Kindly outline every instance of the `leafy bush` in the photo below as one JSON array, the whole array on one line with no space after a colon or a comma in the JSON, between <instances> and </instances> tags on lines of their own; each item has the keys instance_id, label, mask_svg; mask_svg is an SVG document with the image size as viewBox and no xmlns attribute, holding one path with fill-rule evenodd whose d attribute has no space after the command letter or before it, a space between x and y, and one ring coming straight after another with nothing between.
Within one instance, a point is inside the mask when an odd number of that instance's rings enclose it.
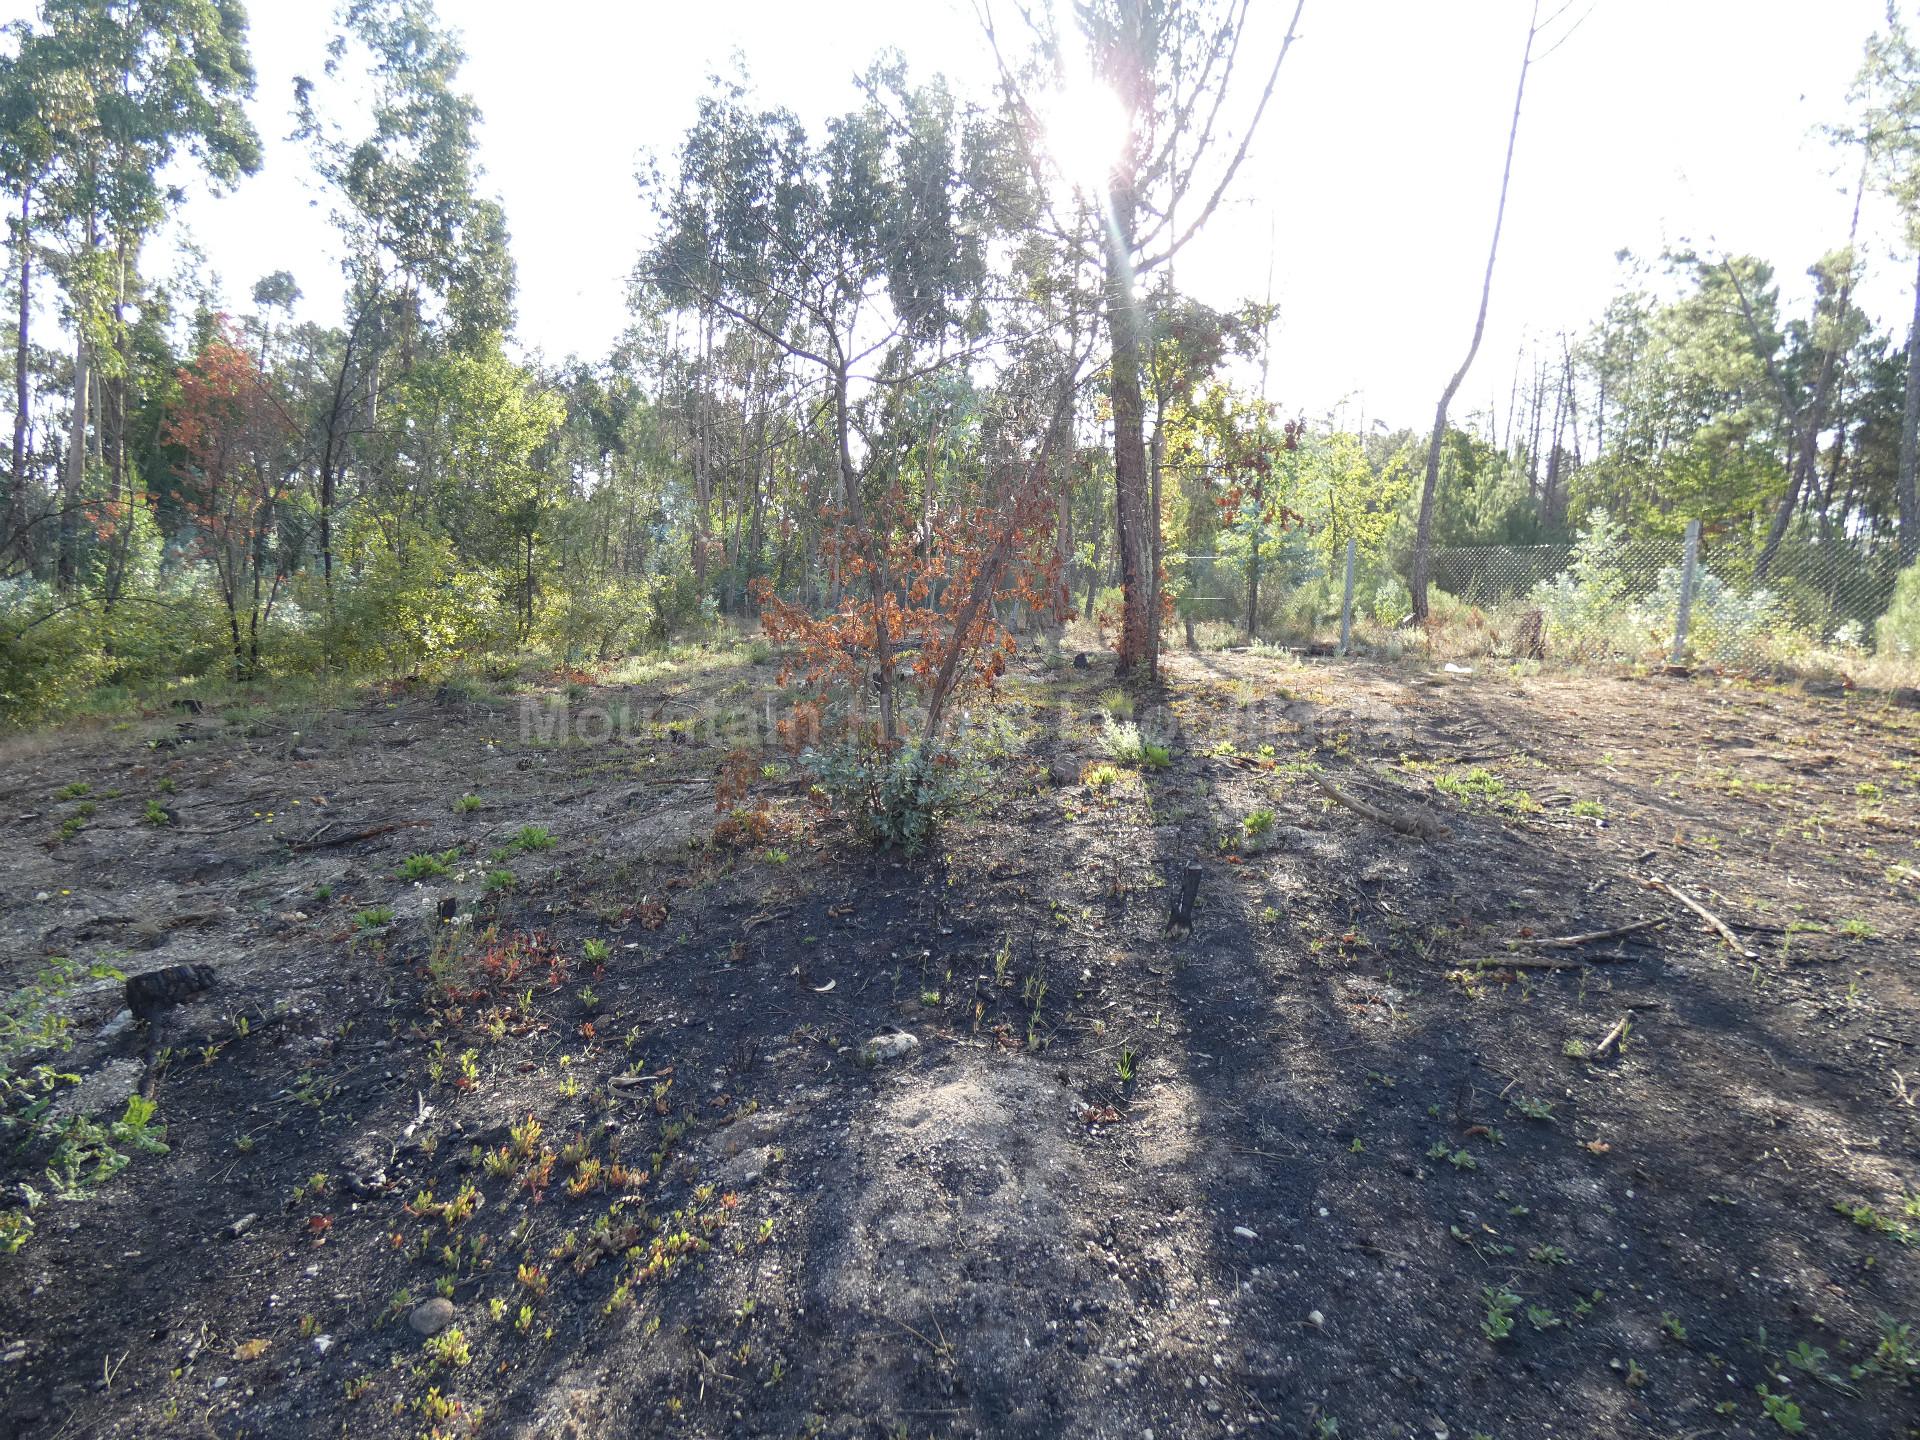
<instances>
[{"instance_id":1,"label":"leafy bush","mask_svg":"<svg viewBox=\"0 0 1920 1440\"><path fill-rule=\"evenodd\" d=\"M808 752L805 762L819 784L865 844L878 848L896 848L911 856L925 849L941 820L954 811L967 791L962 764L954 754L908 741L891 750L864 740L851 740L826 750Z\"/></svg>"},{"instance_id":2,"label":"leafy bush","mask_svg":"<svg viewBox=\"0 0 1920 1440\"><path fill-rule=\"evenodd\" d=\"M1773 640L1792 641L1786 614L1774 592L1761 588L1743 594L1700 565L1695 570L1687 646L1698 657L1721 664L1755 657ZM1651 635L1671 634L1677 618L1682 585L1682 567L1677 564L1662 569L1651 592L1637 608L1643 628Z\"/></svg>"},{"instance_id":3,"label":"leafy bush","mask_svg":"<svg viewBox=\"0 0 1920 1440\"><path fill-rule=\"evenodd\" d=\"M1626 613L1629 587L1622 565L1627 539L1624 525L1597 508L1589 513L1578 535L1570 563L1561 573L1534 586L1528 602L1540 610L1547 635L1562 649L1583 653L1612 648L1616 631Z\"/></svg>"},{"instance_id":4,"label":"leafy bush","mask_svg":"<svg viewBox=\"0 0 1920 1440\"><path fill-rule=\"evenodd\" d=\"M1398 575L1388 575L1377 584L1367 605L1367 611L1378 624L1392 627L1411 612L1411 594L1405 582Z\"/></svg>"},{"instance_id":5,"label":"leafy bush","mask_svg":"<svg viewBox=\"0 0 1920 1440\"><path fill-rule=\"evenodd\" d=\"M606 661L624 653L652 633L654 626L654 587L643 581L615 577L595 579L583 566L578 572L563 569L558 587L550 591L539 620L538 638L549 648L571 660L583 657Z\"/></svg>"},{"instance_id":6,"label":"leafy bush","mask_svg":"<svg viewBox=\"0 0 1920 1440\"><path fill-rule=\"evenodd\" d=\"M347 665L376 665L398 674L449 663L464 655L486 649L512 632L509 618L502 611L497 593L486 576L462 564L445 536L416 535L400 557L383 545L371 545L357 580L345 585L342 571L336 568L334 612L326 630L328 650ZM319 597L309 594L304 597L310 605Z\"/></svg>"},{"instance_id":7,"label":"leafy bush","mask_svg":"<svg viewBox=\"0 0 1920 1440\"><path fill-rule=\"evenodd\" d=\"M1920 561L1902 570L1896 581L1890 606L1877 623L1876 634L1878 648L1881 653L1910 659L1920 657Z\"/></svg>"},{"instance_id":8,"label":"leafy bush","mask_svg":"<svg viewBox=\"0 0 1920 1440\"><path fill-rule=\"evenodd\" d=\"M0 720L16 725L33 722L54 707L58 701L99 681L107 668L100 654L98 626L78 609L62 610L46 587L15 582L0 587Z\"/></svg>"},{"instance_id":9,"label":"leafy bush","mask_svg":"<svg viewBox=\"0 0 1920 1440\"><path fill-rule=\"evenodd\" d=\"M1164 769L1171 763L1171 750L1166 744L1145 735L1134 721L1115 719L1111 712L1104 712L1102 718L1101 745L1106 754L1119 763L1151 769Z\"/></svg>"}]
</instances>

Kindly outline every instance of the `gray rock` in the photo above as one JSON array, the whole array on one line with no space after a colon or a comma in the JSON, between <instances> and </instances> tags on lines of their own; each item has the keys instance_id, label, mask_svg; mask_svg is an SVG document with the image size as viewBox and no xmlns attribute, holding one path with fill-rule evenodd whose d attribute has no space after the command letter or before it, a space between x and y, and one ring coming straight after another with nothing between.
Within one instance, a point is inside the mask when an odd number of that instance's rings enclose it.
<instances>
[{"instance_id":1,"label":"gray rock","mask_svg":"<svg viewBox=\"0 0 1920 1440\"><path fill-rule=\"evenodd\" d=\"M901 1058L919 1047L919 1042L916 1036L904 1031L893 1031L874 1036L865 1044L864 1053L870 1060L877 1062Z\"/></svg>"},{"instance_id":2,"label":"gray rock","mask_svg":"<svg viewBox=\"0 0 1920 1440\"><path fill-rule=\"evenodd\" d=\"M421 1336L431 1336L446 1328L455 1318L455 1308L451 1301L443 1297L435 1296L416 1306L409 1316L409 1326Z\"/></svg>"},{"instance_id":3,"label":"gray rock","mask_svg":"<svg viewBox=\"0 0 1920 1440\"><path fill-rule=\"evenodd\" d=\"M134 1017L131 1010L123 1008L101 1028L96 1037L101 1040L113 1040L124 1034L133 1027Z\"/></svg>"}]
</instances>

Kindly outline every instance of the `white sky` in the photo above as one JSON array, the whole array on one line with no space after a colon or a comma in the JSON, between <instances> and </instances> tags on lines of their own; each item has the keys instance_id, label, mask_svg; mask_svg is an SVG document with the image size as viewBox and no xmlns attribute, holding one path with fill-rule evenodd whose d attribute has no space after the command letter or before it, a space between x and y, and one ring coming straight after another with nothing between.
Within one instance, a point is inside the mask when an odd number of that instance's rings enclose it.
<instances>
[{"instance_id":1,"label":"white sky","mask_svg":"<svg viewBox=\"0 0 1920 1440\"><path fill-rule=\"evenodd\" d=\"M1281 325L1275 336L1270 393L1289 408L1423 426L1471 334L1528 0L1311 0L1256 149L1202 243L1180 259L1182 286L1219 305L1263 295L1271 234ZM1455 413L1505 402L1521 340L1586 327L1614 289L1621 246L1651 257L1680 238L1754 252L1775 262L1797 304L1807 264L1845 239L1852 179L1813 129L1838 119L1865 40L1885 13L1880 0L1577 0L1565 19L1592 14L1530 77L1488 334ZM764 101L789 105L811 122L853 103L850 77L884 46L899 47L915 75L942 69L960 90L984 93L992 68L968 0L625 0L439 0L470 54L462 79L483 109L482 162L506 206L520 278L519 341L551 358L600 355L625 324L624 281L644 240L647 217L631 177L642 149L670 161L708 74L742 51ZM306 292L303 314L334 319L339 282L323 196L309 185L305 153L287 142L292 76L319 71L332 0L254 0L255 120L268 145L265 170L225 197L194 196L185 218L239 309L259 274L290 268ZM1904 339L1912 283L1871 207L1869 310ZM1266 43L1276 42L1283 0L1255 0Z\"/></svg>"}]
</instances>

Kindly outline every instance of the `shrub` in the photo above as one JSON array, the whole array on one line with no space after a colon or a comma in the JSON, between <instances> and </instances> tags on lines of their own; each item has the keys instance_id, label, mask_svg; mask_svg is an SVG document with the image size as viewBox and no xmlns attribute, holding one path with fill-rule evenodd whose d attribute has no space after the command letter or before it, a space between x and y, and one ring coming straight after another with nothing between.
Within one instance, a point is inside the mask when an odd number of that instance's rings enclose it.
<instances>
[{"instance_id":1,"label":"shrub","mask_svg":"<svg viewBox=\"0 0 1920 1440\"><path fill-rule=\"evenodd\" d=\"M93 685L104 675L106 667L100 653L97 623L80 609L59 609L60 603L44 586L15 582L0 586L0 718L10 724L27 724L43 716L61 700Z\"/></svg>"},{"instance_id":2,"label":"shrub","mask_svg":"<svg viewBox=\"0 0 1920 1440\"><path fill-rule=\"evenodd\" d=\"M1377 584L1367 605L1367 611L1377 623L1383 626L1394 626L1411 611L1411 594L1405 582L1398 575L1388 575Z\"/></svg>"},{"instance_id":3,"label":"shrub","mask_svg":"<svg viewBox=\"0 0 1920 1440\"><path fill-rule=\"evenodd\" d=\"M1612 648L1613 636L1625 612L1629 586L1621 565L1627 541L1624 525L1597 508L1589 513L1576 541L1572 558L1565 571L1535 586L1528 601L1540 610L1548 635L1563 648L1579 653Z\"/></svg>"},{"instance_id":4,"label":"shrub","mask_svg":"<svg viewBox=\"0 0 1920 1440\"><path fill-rule=\"evenodd\" d=\"M50 1095L60 1083L72 1083L74 1076L61 1074L50 1061L71 1048L71 1023L61 1003L81 979L123 979L122 972L100 963L88 968L64 956L49 957L21 987L0 999L0 1132L36 1124Z\"/></svg>"},{"instance_id":5,"label":"shrub","mask_svg":"<svg viewBox=\"0 0 1920 1440\"><path fill-rule=\"evenodd\" d=\"M584 566L577 571L563 566L558 589L549 592L539 619L538 638L549 648L569 659L590 658L605 661L625 653L655 631L653 586L644 581L619 578L593 578Z\"/></svg>"},{"instance_id":6,"label":"shrub","mask_svg":"<svg viewBox=\"0 0 1920 1440\"><path fill-rule=\"evenodd\" d=\"M646 585L648 608L647 624L652 638L659 641L669 640L674 634L693 631L699 627L701 612L701 595L689 573L655 575Z\"/></svg>"},{"instance_id":7,"label":"shrub","mask_svg":"<svg viewBox=\"0 0 1920 1440\"><path fill-rule=\"evenodd\" d=\"M397 674L447 664L465 655L485 649L511 633L511 618L502 611L497 593L484 575L462 564L446 537L416 533L400 557L382 543L369 545L357 580L344 584L346 571L336 567L334 610L327 631L327 648L339 660L381 665ZM319 596L303 593L299 597L311 605Z\"/></svg>"},{"instance_id":8,"label":"shrub","mask_svg":"<svg viewBox=\"0 0 1920 1440\"><path fill-rule=\"evenodd\" d=\"M1171 763L1171 750L1166 744L1144 735L1137 724L1130 720L1116 720L1111 713L1103 713L1101 747L1110 758L1122 764L1152 769L1164 769Z\"/></svg>"},{"instance_id":9,"label":"shrub","mask_svg":"<svg viewBox=\"0 0 1920 1440\"><path fill-rule=\"evenodd\" d=\"M942 819L953 812L966 792L961 762L951 753L907 741L890 750L866 740L850 740L827 750L808 752L806 762L817 781L865 844L878 848L896 848L911 856L924 849Z\"/></svg>"},{"instance_id":10,"label":"shrub","mask_svg":"<svg viewBox=\"0 0 1920 1440\"><path fill-rule=\"evenodd\" d=\"M452 865L458 858L458 849L454 848L439 854L423 852L410 855L398 865L397 873L400 879L416 881L450 874Z\"/></svg>"},{"instance_id":11,"label":"shrub","mask_svg":"<svg viewBox=\"0 0 1920 1440\"><path fill-rule=\"evenodd\" d=\"M1696 567L1687 644L1694 655L1719 664L1758 657L1772 639L1792 641L1786 613L1774 592L1763 588L1741 593L1702 566ZM1676 621L1682 586L1682 567L1677 564L1662 569L1652 590L1638 608L1642 627L1652 636L1671 636Z\"/></svg>"},{"instance_id":12,"label":"shrub","mask_svg":"<svg viewBox=\"0 0 1920 1440\"><path fill-rule=\"evenodd\" d=\"M1920 561L1907 566L1897 578L1889 608L1877 623L1876 632L1879 653L1909 659L1920 657Z\"/></svg>"}]
</instances>

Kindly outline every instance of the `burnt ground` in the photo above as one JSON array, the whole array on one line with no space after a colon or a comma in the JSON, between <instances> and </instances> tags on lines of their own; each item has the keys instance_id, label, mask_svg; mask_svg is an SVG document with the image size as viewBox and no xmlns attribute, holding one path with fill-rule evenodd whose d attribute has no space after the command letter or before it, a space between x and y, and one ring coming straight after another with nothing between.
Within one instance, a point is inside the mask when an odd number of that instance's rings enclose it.
<instances>
[{"instance_id":1,"label":"burnt ground","mask_svg":"<svg viewBox=\"0 0 1920 1440\"><path fill-rule=\"evenodd\" d=\"M36 1188L35 1236L0 1266L0 1431L23 1436L1478 1436L1892 1436L1920 1434L1920 996L1916 992L1920 715L1879 700L1712 679L1448 673L1248 654L1180 656L1137 720L1173 743L1169 768L1100 770L1102 669L1018 672L982 726L992 772L928 857L904 862L861 852L772 751L745 846L715 845L713 706L753 709L773 670L735 649L647 667L626 686L574 684L575 702L632 706L633 725L607 744L521 738L516 695L401 691L310 714L263 705L15 740L4 756L0 974L13 989L56 955L127 971L208 962L219 982L156 1020L151 1086L166 1147L60 1199L47 1175L56 1116L8 1131L8 1199ZM59 1067L83 1078L56 1113L120 1118L148 1039L116 1019L120 986L82 979L56 1002L74 1041ZM1444 820L1448 838L1410 839L1326 799L1303 761L1368 801ZM1164 933L1171 888L1191 860L1204 871L1193 933ZM1661 926L1563 951L1516 944L1644 921ZM1649 879L1659 877L1734 927L1736 950ZM425 1341L409 1318L438 1292L453 1323ZM409 854L442 856L449 872L414 884L395 873ZM888 1059L868 1042L899 1029L919 1043Z\"/></svg>"}]
</instances>

